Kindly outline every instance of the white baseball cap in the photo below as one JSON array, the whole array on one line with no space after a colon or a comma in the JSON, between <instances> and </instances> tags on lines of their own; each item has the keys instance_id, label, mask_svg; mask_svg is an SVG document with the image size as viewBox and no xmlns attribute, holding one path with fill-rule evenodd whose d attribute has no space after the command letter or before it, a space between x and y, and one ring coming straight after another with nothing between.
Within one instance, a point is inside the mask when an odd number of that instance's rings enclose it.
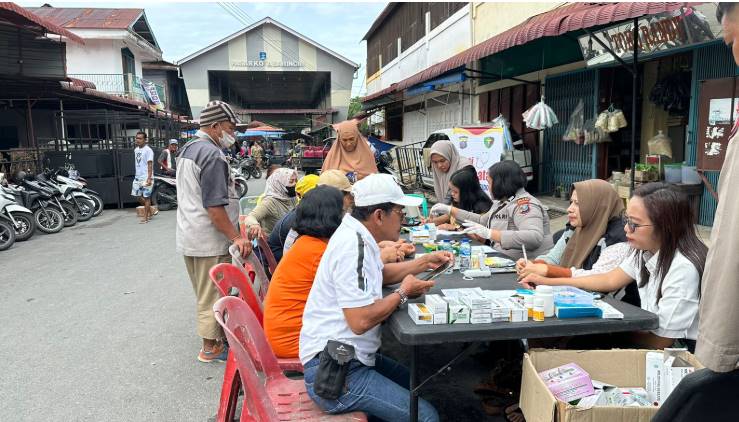
<instances>
[{"instance_id":1,"label":"white baseball cap","mask_svg":"<svg viewBox=\"0 0 739 422\"><path fill-rule=\"evenodd\" d=\"M423 200L418 197L405 195L392 176L388 174L372 174L353 184L351 192L354 198L355 207L362 207L376 205L386 203L391 203L404 206L416 207L421 205Z\"/></svg>"}]
</instances>

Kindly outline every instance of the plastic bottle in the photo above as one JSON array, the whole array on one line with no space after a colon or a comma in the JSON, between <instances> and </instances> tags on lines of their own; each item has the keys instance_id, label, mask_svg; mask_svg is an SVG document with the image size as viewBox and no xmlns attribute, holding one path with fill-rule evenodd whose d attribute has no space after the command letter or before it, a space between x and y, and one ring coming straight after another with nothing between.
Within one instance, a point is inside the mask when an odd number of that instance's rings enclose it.
<instances>
[{"instance_id":1,"label":"plastic bottle","mask_svg":"<svg viewBox=\"0 0 739 422\"><path fill-rule=\"evenodd\" d=\"M460 248L460 270L464 271L465 270L470 268L471 260L471 245L469 239L463 239Z\"/></svg>"},{"instance_id":2,"label":"plastic bottle","mask_svg":"<svg viewBox=\"0 0 739 422\"><path fill-rule=\"evenodd\" d=\"M487 265L485 263L486 255L484 252L480 251L478 254L479 268L483 270L488 269Z\"/></svg>"},{"instance_id":3,"label":"plastic bottle","mask_svg":"<svg viewBox=\"0 0 739 422\"><path fill-rule=\"evenodd\" d=\"M544 285L537 285L536 288L535 298L542 298L543 302L545 317L553 317L555 313L554 308L554 299L553 290L552 286Z\"/></svg>"},{"instance_id":4,"label":"plastic bottle","mask_svg":"<svg viewBox=\"0 0 739 422\"><path fill-rule=\"evenodd\" d=\"M544 299L541 297L534 297L533 318L534 321L540 322L545 320L544 303Z\"/></svg>"},{"instance_id":5,"label":"plastic bottle","mask_svg":"<svg viewBox=\"0 0 739 422\"><path fill-rule=\"evenodd\" d=\"M533 318L534 306L534 295L532 294L527 294L529 295L524 295L524 304L527 309L528 313L528 318Z\"/></svg>"}]
</instances>

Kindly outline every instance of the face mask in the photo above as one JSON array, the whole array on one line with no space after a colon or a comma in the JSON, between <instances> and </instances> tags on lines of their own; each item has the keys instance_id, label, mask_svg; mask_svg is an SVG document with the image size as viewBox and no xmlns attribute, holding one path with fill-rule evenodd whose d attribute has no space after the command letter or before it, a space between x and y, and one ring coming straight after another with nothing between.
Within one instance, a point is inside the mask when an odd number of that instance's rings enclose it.
<instances>
[{"instance_id":1,"label":"face mask","mask_svg":"<svg viewBox=\"0 0 739 422\"><path fill-rule=\"evenodd\" d=\"M234 137L225 131L222 131L222 136L220 141L221 145L225 148L230 148L236 141L235 137Z\"/></svg>"},{"instance_id":2,"label":"face mask","mask_svg":"<svg viewBox=\"0 0 739 422\"><path fill-rule=\"evenodd\" d=\"M296 193L295 186L286 186L287 195L290 197L295 197L296 195Z\"/></svg>"}]
</instances>

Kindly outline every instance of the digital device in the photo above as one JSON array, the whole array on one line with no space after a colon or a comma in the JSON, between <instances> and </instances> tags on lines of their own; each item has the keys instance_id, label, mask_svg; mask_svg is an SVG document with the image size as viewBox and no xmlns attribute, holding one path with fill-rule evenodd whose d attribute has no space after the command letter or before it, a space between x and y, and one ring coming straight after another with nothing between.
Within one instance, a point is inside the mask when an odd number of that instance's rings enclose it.
<instances>
[{"instance_id":1,"label":"digital device","mask_svg":"<svg viewBox=\"0 0 739 422\"><path fill-rule=\"evenodd\" d=\"M452 260L441 265L432 271L421 274L418 277L419 279L427 281L432 280L443 274L448 270L453 267L454 263Z\"/></svg>"}]
</instances>

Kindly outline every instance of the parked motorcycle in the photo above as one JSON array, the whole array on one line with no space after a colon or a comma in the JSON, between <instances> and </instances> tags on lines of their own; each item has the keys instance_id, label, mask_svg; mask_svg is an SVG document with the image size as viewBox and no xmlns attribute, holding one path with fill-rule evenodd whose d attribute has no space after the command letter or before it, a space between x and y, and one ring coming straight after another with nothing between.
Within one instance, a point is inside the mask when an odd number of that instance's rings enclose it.
<instances>
[{"instance_id":1,"label":"parked motorcycle","mask_svg":"<svg viewBox=\"0 0 739 422\"><path fill-rule=\"evenodd\" d=\"M80 177L78 172L75 170L73 165L67 165L67 166L60 168L53 172L52 179L61 184L65 184L77 187L82 190L82 192L89 196L91 200L95 203L95 210L93 214L93 218L102 214L104 207L104 203L99 193L87 187L87 182L84 178Z\"/></svg>"},{"instance_id":2,"label":"parked motorcycle","mask_svg":"<svg viewBox=\"0 0 739 422\"><path fill-rule=\"evenodd\" d=\"M95 208L95 204L91 197L84 193L78 185L63 184L54 180L50 170L46 170L45 172L37 176L37 180L51 188L59 190L65 199L70 203L77 214L77 221L83 222L89 220L94 216Z\"/></svg>"},{"instance_id":3,"label":"parked motorcycle","mask_svg":"<svg viewBox=\"0 0 739 422\"><path fill-rule=\"evenodd\" d=\"M33 180L32 178L20 177L18 180L25 189L38 193L40 197L49 198L50 207L56 208L60 212L63 217L63 223L64 227L74 226L78 220L78 216L73 204L65 199L60 190L43 183L37 180Z\"/></svg>"},{"instance_id":4,"label":"parked motorcycle","mask_svg":"<svg viewBox=\"0 0 739 422\"><path fill-rule=\"evenodd\" d=\"M6 250L10 248L15 243L16 237L15 231L13 227L12 223L6 215L0 214L0 251Z\"/></svg>"},{"instance_id":5,"label":"parked motorcycle","mask_svg":"<svg viewBox=\"0 0 739 422\"><path fill-rule=\"evenodd\" d=\"M256 160L251 157L247 157L239 163L239 167L242 175L248 180L249 178L253 177L257 179L261 178L262 174L262 170L256 165Z\"/></svg>"},{"instance_id":6,"label":"parked motorcycle","mask_svg":"<svg viewBox=\"0 0 739 422\"><path fill-rule=\"evenodd\" d=\"M2 188L5 193L13 195L16 203L32 211L34 225L42 232L49 234L61 231L64 226L64 217L51 201L53 196L52 191L42 189L38 191L25 190L23 187L10 185Z\"/></svg>"},{"instance_id":7,"label":"parked motorcycle","mask_svg":"<svg viewBox=\"0 0 739 422\"><path fill-rule=\"evenodd\" d=\"M24 241L30 238L34 234L36 227L32 211L27 208L22 206L15 201L15 196L5 191L5 188L0 188L0 215L6 216L13 226L16 237L15 241Z\"/></svg>"},{"instance_id":8,"label":"parked motorcycle","mask_svg":"<svg viewBox=\"0 0 739 422\"><path fill-rule=\"evenodd\" d=\"M176 177L163 174L154 174L153 179L152 200L152 204L157 206L159 210L166 211L177 208Z\"/></svg>"},{"instance_id":9,"label":"parked motorcycle","mask_svg":"<svg viewBox=\"0 0 739 422\"><path fill-rule=\"evenodd\" d=\"M243 198L248 192L248 186L247 181L237 169L231 167L231 173L234 180L236 192L238 198Z\"/></svg>"}]
</instances>

